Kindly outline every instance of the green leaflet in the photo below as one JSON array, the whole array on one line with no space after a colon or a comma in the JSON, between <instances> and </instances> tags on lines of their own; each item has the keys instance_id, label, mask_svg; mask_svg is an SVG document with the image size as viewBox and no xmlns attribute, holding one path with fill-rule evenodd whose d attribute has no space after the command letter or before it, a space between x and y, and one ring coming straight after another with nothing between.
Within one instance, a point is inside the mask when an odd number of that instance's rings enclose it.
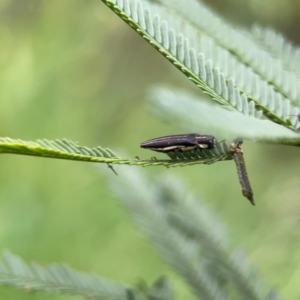
<instances>
[{"instance_id":1,"label":"green leaflet","mask_svg":"<svg viewBox=\"0 0 300 300\"><path fill-rule=\"evenodd\" d=\"M138 159L124 159L117 156L114 152L109 149L105 149L100 147L90 148L84 146L80 146L76 143L66 139L58 140L37 140L37 142L17 140L9 138L0 138L0 153L5 153L43 157L80 161L104 163L109 164L123 164L137 166L159 166L172 167L193 165L200 164L211 164L218 161L231 160L231 156L225 143L219 144L217 148L210 151L198 151L191 155L188 152L179 157L175 155L172 159L148 159L144 160Z\"/></svg>"},{"instance_id":2,"label":"green leaflet","mask_svg":"<svg viewBox=\"0 0 300 300\"><path fill-rule=\"evenodd\" d=\"M143 300L147 299L160 300L172 300L174 297L174 291L167 278L161 277L151 286L146 285L143 289L126 287L126 285L103 278L96 276L98 275L80 272L73 269L64 264L52 264L43 267L35 263L27 264L19 257L7 251L5 251L3 260L0 263L0 285L8 285L23 289L28 292L33 291L40 291L48 293L57 293L75 296L82 296L88 299L101 300Z\"/></svg>"},{"instance_id":3,"label":"green leaflet","mask_svg":"<svg viewBox=\"0 0 300 300\"><path fill-rule=\"evenodd\" d=\"M254 38L257 39L260 44L266 51L271 53L271 55L281 61L285 69L291 72L294 72L298 79L300 78L300 48L294 45L290 42L282 35L274 30L270 28L264 28L257 25L253 26L252 31Z\"/></svg>"},{"instance_id":4,"label":"green leaflet","mask_svg":"<svg viewBox=\"0 0 300 300\"><path fill-rule=\"evenodd\" d=\"M0 264L0 285L10 285L22 288L28 291L42 291L50 293L59 293L71 295L78 295L93 299L105 299L128 300L127 287L121 284L110 281L96 276L83 273L74 270L65 265L53 264L46 267L42 267L34 263L27 264L20 258L7 251L4 256L4 260Z\"/></svg>"}]
</instances>

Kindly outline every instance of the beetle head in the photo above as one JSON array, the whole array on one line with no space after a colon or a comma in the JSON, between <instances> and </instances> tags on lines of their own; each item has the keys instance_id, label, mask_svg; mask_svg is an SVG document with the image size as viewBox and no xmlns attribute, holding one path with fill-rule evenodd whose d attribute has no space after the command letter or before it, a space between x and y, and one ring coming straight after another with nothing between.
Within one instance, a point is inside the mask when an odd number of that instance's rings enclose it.
<instances>
[{"instance_id":1,"label":"beetle head","mask_svg":"<svg viewBox=\"0 0 300 300\"><path fill-rule=\"evenodd\" d=\"M208 145L210 147L207 147L211 149L215 148L215 147L217 143L216 139L214 138L213 138L209 140Z\"/></svg>"},{"instance_id":2,"label":"beetle head","mask_svg":"<svg viewBox=\"0 0 300 300\"><path fill-rule=\"evenodd\" d=\"M216 138L215 140L214 136L206 135L201 135L200 137L200 135L196 137L196 140L198 144L201 144L207 146L202 148L205 148L211 149L215 148L216 142Z\"/></svg>"}]
</instances>

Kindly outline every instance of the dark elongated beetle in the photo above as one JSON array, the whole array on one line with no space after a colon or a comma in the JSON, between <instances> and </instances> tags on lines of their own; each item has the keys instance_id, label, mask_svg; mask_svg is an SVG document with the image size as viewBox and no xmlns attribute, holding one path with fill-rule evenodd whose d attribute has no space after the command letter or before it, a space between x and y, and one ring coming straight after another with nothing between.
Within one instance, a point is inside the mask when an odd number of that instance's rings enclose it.
<instances>
[{"instance_id":1,"label":"dark elongated beetle","mask_svg":"<svg viewBox=\"0 0 300 300\"><path fill-rule=\"evenodd\" d=\"M215 148L216 144L216 140L214 136L208 135L201 135L193 133L191 134L173 135L161 137L149 140L140 144L141 148L143 148L159 152L186 151L190 151L194 150L198 148L203 149L211 149Z\"/></svg>"}]
</instances>

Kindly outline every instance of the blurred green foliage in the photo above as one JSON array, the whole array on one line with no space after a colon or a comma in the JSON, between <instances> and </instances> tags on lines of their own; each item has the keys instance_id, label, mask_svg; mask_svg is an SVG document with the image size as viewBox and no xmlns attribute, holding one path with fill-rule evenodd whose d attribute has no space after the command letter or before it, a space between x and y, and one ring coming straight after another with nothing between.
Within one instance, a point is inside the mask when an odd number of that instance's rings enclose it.
<instances>
[{"instance_id":1,"label":"blurred green foliage","mask_svg":"<svg viewBox=\"0 0 300 300\"><path fill-rule=\"evenodd\" d=\"M52 139L65 137L89 146L100 145L130 156L149 157L150 154L139 148L140 142L158 136L181 133L177 124L167 124L159 122L147 112L146 91L152 83L167 83L188 88L196 93L201 92L126 25L113 14L98 0L29 1L6 0L0 3L0 80L1 84L0 95L1 106L0 135L27 140L42 138ZM178 291L178 299L194 299L180 279L162 263L150 244L141 237L127 215L107 189L104 175L98 170L107 166L93 164L7 155L2 155L1 160L0 183L0 249L8 248L28 261L35 260L42 264L62 261L81 271L95 272L101 276L133 285L141 277L151 283L163 273L169 274ZM214 165L165 170L161 167L161 172L172 172L187 181L192 189L201 194L228 225L233 244L241 246L249 255L249 262L258 266L260 274L287 299L299 299L300 289L298 282L300 274L299 256L300 242L300 201L299 148L264 145L247 142L243 147L258 207L253 208L241 195L234 164L230 161ZM27 295L22 291L1 287L0 295L4 299L45 299L43 294ZM115 167L120 177L127 166ZM160 169L148 168L147 172L155 176ZM239 14L248 16L248 8L241 8ZM49 299L68 299L62 296L49 296ZM281 28L289 28L282 21Z\"/></svg>"},{"instance_id":2,"label":"blurred green foliage","mask_svg":"<svg viewBox=\"0 0 300 300\"><path fill-rule=\"evenodd\" d=\"M300 42L299 30L300 22L299 16L300 10L300 1L288 0L283 1L277 0L204 0L205 3L232 21L240 24L244 26L249 26L254 23L258 23L263 26L271 27L284 34L285 36L299 44Z\"/></svg>"}]
</instances>

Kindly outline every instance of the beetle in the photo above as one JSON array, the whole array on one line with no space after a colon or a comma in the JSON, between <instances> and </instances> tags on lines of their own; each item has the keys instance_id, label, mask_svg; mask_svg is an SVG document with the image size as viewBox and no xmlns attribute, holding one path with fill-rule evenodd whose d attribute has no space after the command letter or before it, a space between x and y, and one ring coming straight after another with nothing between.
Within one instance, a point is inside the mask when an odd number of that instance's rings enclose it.
<instances>
[{"instance_id":1,"label":"beetle","mask_svg":"<svg viewBox=\"0 0 300 300\"><path fill-rule=\"evenodd\" d=\"M141 143L140 147L146 149L152 150L154 151L168 153L166 152L180 151L185 152L194 150L198 148L203 149L211 149L215 148L216 144L216 140L214 136L208 135L202 135L193 133L191 134L171 135L157 138L146 141Z\"/></svg>"}]
</instances>

